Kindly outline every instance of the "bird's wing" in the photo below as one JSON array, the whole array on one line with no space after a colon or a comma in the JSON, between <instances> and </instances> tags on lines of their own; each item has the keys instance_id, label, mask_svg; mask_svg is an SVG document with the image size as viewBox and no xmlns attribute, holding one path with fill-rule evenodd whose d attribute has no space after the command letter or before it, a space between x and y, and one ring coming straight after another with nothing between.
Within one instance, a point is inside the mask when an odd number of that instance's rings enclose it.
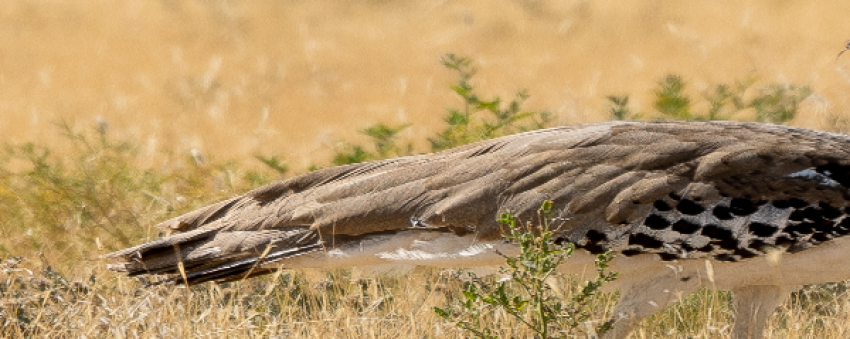
<instances>
[{"instance_id":1,"label":"bird's wing","mask_svg":"<svg viewBox=\"0 0 850 339\"><path fill-rule=\"evenodd\" d=\"M472 144L437 153L329 168L287 179L167 221L158 225L177 234L107 255L126 261L112 268L133 273L176 273L178 260L189 271L216 269L233 262L254 265L260 256L279 260L328 247L327 239L412 229L441 229L493 239L502 233L495 216L500 212L510 212L523 218L531 218L543 200L552 200L560 214L560 236L591 251L615 250L630 254L650 252L678 256L712 256L734 260L749 256L755 239L767 246L814 244L812 236L785 230L790 213L803 210L820 217L841 210L841 219L831 219L836 226L842 222L850 178L850 140L845 136L775 125L728 122L612 122L545 129Z\"/></svg>"}]
</instances>

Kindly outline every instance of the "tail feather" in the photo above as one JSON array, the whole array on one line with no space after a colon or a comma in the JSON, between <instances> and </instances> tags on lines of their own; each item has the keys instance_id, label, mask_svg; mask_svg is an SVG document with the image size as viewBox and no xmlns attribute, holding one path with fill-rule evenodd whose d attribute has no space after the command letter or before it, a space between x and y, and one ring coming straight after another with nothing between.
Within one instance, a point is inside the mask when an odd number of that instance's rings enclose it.
<instances>
[{"instance_id":1,"label":"tail feather","mask_svg":"<svg viewBox=\"0 0 850 339\"><path fill-rule=\"evenodd\" d=\"M230 275L238 275L245 272L256 266L311 252L322 248L322 242L318 234L307 227L291 227L286 229L272 229L257 231L210 232L206 230L197 230L165 238L159 241L105 255L104 258L118 258L121 262L109 265L109 269L126 273L131 276L151 274L179 274L181 265L186 275L185 282L182 275L166 280L192 284L205 281L223 279Z\"/></svg>"},{"instance_id":2,"label":"tail feather","mask_svg":"<svg viewBox=\"0 0 850 339\"><path fill-rule=\"evenodd\" d=\"M185 278L181 275L175 276L155 283L155 284L172 283L192 285L210 281L233 281L270 273L276 270L259 266L261 266L321 250L323 248L321 243L318 243L302 247L285 249L273 252L266 255L234 261L227 261L215 266L186 273Z\"/></svg>"},{"instance_id":3,"label":"tail feather","mask_svg":"<svg viewBox=\"0 0 850 339\"><path fill-rule=\"evenodd\" d=\"M185 244L195 240L207 238L215 234L219 230L213 229L198 229L170 236L150 242L124 249L101 256L102 259L123 258L139 257L141 253L151 253L158 250L171 248L178 244Z\"/></svg>"}]
</instances>

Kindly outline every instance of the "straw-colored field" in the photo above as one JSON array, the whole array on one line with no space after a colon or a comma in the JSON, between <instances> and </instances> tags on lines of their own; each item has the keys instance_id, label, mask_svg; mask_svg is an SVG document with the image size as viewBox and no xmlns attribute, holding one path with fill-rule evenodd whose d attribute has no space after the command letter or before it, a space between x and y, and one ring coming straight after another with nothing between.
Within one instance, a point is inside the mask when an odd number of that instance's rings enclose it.
<instances>
[{"instance_id":1,"label":"straw-colored field","mask_svg":"<svg viewBox=\"0 0 850 339\"><path fill-rule=\"evenodd\" d=\"M437 59L446 52L475 57L480 70L476 81L483 91L505 97L524 87L531 93L530 107L555 112L561 125L605 120L605 95L632 94L634 108L649 110L648 92L666 73L682 74L695 94L712 84L756 76L763 81L804 84L816 91L805 112L794 125L827 129L825 115L843 113L850 104L850 55L835 61L850 35L850 23L846 17L850 4L842 1L802 2L750 1L693 1L624 3L620 1L442 1L438 2L370 1L357 4L332 1L271 1L244 3L224 1L139 1L86 3L11 1L0 7L0 140L8 142L39 141L58 143L53 123L63 118L79 126L91 126L99 116L109 122L112 132L144 142L151 155L165 148L180 153L194 147L216 157L243 159L256 153L285 155L297 169L328 155L328 145L376 122L413 123L406 136L415 140L440 125L443 108L458 101L446 87L454 75L442 68Z\"/></svg>"},{"instance_id":2,"label":"straw-colored field","mask_svg":"<svg viewBox=\"0 0 850 339\"><path fill-rule=\"evenodd\" d=\"M792 125L843 132L850 129L850 52L836 59L850 36L850 2L728 1L442 1L420 2L398 1L101 1L97 2L9 0L0 5L0 144L16 147L28 142L52 149L51 159L66 166L67 181L50 181L58 172L31 172L34 158L4 154L0 159L0 258L24 256L24 263L5 265L0 277L0 336L93 337L460 337L462 333L437 318L430 310L460 285L426 270L402 278L349 284L348 273L306 273L310 282L280 279L267 290L270 279L221 287L209 285L191 289L141 288L135 280L106 273L96 255L157 234L150 226L166 217L244 191L253 184L245 176L259 170L267 181L272 176L254 156L281 156L297 174L312 164L329 165L334 145L341 140L364 141L358 131L378 122L412 124L401 136L426 151L425 137L442 127L445 108L462 104L448 87L456 78L438 62L446 52L471 57L479 71L473 81L480 92L509 99L520 88L531 93L527 109L553 111L558 125L609 120L607 95L630 95L632 111L652 111L653 90L666 74L681 74L696 99L714 85L754 78L763 83L809 86L813 94L806 99ZM772 338L845 338L850 331L850 299L841 285L830 289L836 298L807 297L788 304L768 329ZM724 294L703 293L679 308L647 321L635 337L728 337L731 312ZM131 153L80 148L57 125L64 122L86 134L107 123L109 140L127 140L138 147ZM41 271L50 266L87 289L66 287ZM193 148L203 153L212 165L192 167L189 154ZM524 337L503 323L504 336ZM745 110L732 118L750 119ZM34 270L34 277L16 267Z\"/></svg>"}]
</instances>

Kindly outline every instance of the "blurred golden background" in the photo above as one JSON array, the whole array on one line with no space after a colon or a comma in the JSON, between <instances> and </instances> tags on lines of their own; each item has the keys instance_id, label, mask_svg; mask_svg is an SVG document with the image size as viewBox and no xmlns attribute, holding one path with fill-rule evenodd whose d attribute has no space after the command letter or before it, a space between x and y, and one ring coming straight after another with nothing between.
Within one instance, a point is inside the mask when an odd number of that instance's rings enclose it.
<instances>
[{"instance_id":1,"label":"blurred golden background","mask_svg":"<svg viewBox=\"0 0 850 339\"><path fill-rule=\"evenodd\" d=\"M99 121L109 123L109 133L141 143L145 161L152 165L163 151L183 154L194 148L219 159L240 159L256 155L281 155L300 173L311 163L327 161L336 140L357 140L359 130L377 122L413 124L401 134L410 140L419 140L441 126L445 107L461 102L447 87L456 75L441 66L438 58L447 52L472 57L479 72L474 81L481 92L508 98L524 87L531 94L527 109L553 111L559 125L608 120L606 96L630 94L634 111L651 110L651 91L666 74L680 74L689 85L688 91L697 97L712 85L754 77L760 81L811 86L813 94L803 102L801 113L791 124L834 131L836 118L844 116L850 104L850 54L836 59L850 35L850 1L797 2L760 0L740 1L475 1L251 1L5 1L0 10L0 139L3 143L39 142L60 147L63 139L54 124L63 120L80 129L91 128Z\"/></svg>"}]
</instances>

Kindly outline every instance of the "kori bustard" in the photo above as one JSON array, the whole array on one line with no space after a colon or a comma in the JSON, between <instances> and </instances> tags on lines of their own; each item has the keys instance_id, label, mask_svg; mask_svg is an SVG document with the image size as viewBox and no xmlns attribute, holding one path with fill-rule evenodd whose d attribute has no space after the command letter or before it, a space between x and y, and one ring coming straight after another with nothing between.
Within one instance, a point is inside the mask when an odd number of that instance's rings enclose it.
<instances>
[{"instance_id":1,"label":"kori bustard","mask_svg":"<svg viewBox=\"0 0 850 339\"><path fill-rule=\"evenodd\" d=\"M610 122L544 129L485 141L435 153L329 168L283 180L159 224L173 235L104 256L121 260L109 268L132 275L167 274L180 284L231 280L273 272L279 268L374 267L412 268L417 265L472 267L499 265L505 261L495 251L511 253L513 245L502 240L503 228L495 221L498 212L510 212L522 219L534 215L543 200L552 200L562 222L557 236L580 247L585 255L571 259L562 269L569 274L592 270L592 254L610 250L618 254L611 269L621 274L614 286L623 296L614 309L615 325L609 338L624 338L638 321L703 286L733 291L737 317L732 336L739 338L760 338L766 318L799 285L850 279L850 241L850 161L850 136L768 124L732 122Z\"/></svg>"}]
</instances>

